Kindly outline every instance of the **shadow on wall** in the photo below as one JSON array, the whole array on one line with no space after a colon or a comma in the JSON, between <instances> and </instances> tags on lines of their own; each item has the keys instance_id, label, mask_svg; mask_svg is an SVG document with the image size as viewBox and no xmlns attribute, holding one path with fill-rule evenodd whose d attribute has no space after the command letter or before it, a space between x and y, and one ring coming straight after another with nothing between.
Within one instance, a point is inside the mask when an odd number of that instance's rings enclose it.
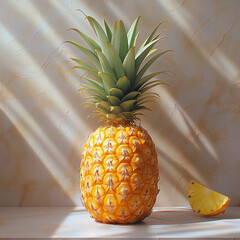
<instances>
[{"instance_id":1,"label":"shadow on wall","mask_svg":"<svg viewBox=\"0 0 240 240\"><path fill-rule=\"evenodd\" d=\"M161 210L159 211L155 210L152 214L141 222L134 225L134 228L129 227L123 231L119 234L112 234L107 236L113 238L117 237L122 238L130 237L128 238L130 239L138 237L142 239L143 233L142 229L144 228L144 236L148 236L155 237L160 236L164 238L165 237L173 236L177 238L187 234L191 235L191 237L206 237L206 231L208 237L224 236L224 237L229 235L229 231L232 234L239 234L240 232L239 228L232 229L231 225L227 224L219 224L225 219L239 219L239 215L232 213L227 214L215 217L203 217L196 214L193 214L192 210L183 209L179 208L177 211L173 211ZM218 233L216 233L216 228L218 229Z\"/></svg>"},{"instance_id":2,"label":"shadow on wall","mask_svg":"<svg viewBox=\"0 0 240 240\"><path fill-rule=\"evenodd\" d=\"M0 178L1 186L0 190L1 200L1 207L7 206L11 207L18 206L22 207L25 206L39 207L56 206L71 206L73 203L66 193L62 189L58 182L53 177L50 171L43 164L40 156L35 152L31 148L19 132L17 128L20 125L25 123L19 121L16 126L8 123L10 121L1 111L0 115L1 123L5 123L0 125L1 133L1 143L4 147L3 151L1 162L1 171ZM55 202L54 198L58 198L58 202ZM6 123L8 127L5 131Z\"/></svg>"},{"instance_id":3,"label":"shadow on wall","mask_svg":"<svg viewBox=\"0 0 240 240\"><path fill-rule=\"evenodd\" d=\"M226 7L225 1L219 1L217 9L212 1L208 2L209 8L204 17L205 5L200 1L195 4L189 1L183 1L177 5L175 1L168 1L169 5L164 1L158 1L156 11L165 11L168 16L170 28L175 26L175 34L185 39L185 47L173 42L168 44L174 47L175 53L181 62L169 59L183 68L176 67L176 83L171 83L168 92L174 105L166 118L164 108L154 104L154 112L158 112L161 120L150 122L153 129L157 131L156 135L160 136L165 145L169 145L174 150L173 154L167 152L167 148L158 147L159 161L161 171L164 179L171 182L171 178L176 172L178 177L172 181L172 185L176 191L186 196L188 182L192 179L198 180L220 192L229 195L232 199L231 205L238 205L239 195L234 190L240 179L236 169L240 166L239 156L240 152L236 142L239 137L239 121L240 106L239 71L240 61L231 45L233 44L228 37L228 33L234 35L238 27L236 20L240 16L234 9L239 8L240 3L236 1ZM236 14L225 23L227 19L218 17L219 25L215 26L214 16L219 16L223 10ZM215 27L215 34L220 37L211 39L211 34L207 38L202 34L209 31L207 27ZM192 22L196 24L195 28L190 28ZM173 36L169 36L169 41L174 41ZM219 61L218 56L222 56L224 58ZM194 11L198 11L198 15L194 15ZM211 11L215 10L215 15ZM199 15L202 19L197 19ZM180 49L175 48L179 45Z\"/></svg>"}]
</instances>

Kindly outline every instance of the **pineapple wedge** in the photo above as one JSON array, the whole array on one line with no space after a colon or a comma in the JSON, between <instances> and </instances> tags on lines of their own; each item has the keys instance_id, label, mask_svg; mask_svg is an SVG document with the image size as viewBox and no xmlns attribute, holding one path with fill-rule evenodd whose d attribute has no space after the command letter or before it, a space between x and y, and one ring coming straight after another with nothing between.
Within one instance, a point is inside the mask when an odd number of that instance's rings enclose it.
<instances>
[{"instance_id":1,"label":"pineapple wedge","mask_svg":"<svg viewBox=\"0 0 240 240\"><path fill-rule=\"evenodd\" d=\"M207 216L215 216L225 212L226 208L227 208L230 201L230 198L210 189L205 187L202 185L192 180L189 185L188 194L188 199L191 206L194 211L195 212L200 215Z\"/></svg>"}]
</instances>

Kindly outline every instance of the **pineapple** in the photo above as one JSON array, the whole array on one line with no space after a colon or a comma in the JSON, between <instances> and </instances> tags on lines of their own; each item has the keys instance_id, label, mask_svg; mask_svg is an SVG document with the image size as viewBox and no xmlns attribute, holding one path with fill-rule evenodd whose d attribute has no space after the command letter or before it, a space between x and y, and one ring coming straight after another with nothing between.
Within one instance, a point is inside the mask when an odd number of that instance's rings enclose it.
<instances>
[{"instance_id":1,"label":"pineapple","mask_svg":"<svg viewBox=\"0 0 240 240\"><path fill-rule=\"evenodd\" d=\"M135 123L144 110L148 110L145 104L159 95L149 90L156 86L164 83L159 80L151 80L156 76L167 71L162 71L145 74L149 67L161 56L169 51L161 51L152 47L160 40L159 34L155 35L160 23L136 51L135 46L138 34L136 32L140 16L135 20L127 32L122 21L116 21L112 30L104 19L103 22L104 28L92 17L86 16L98 39L98 43L78 29L73 29L87 42L88 48L74 41L67 41L75 46L88 57L90 64L75 58L70 58L79 65L74 67L85 71L90 74L92 78L81 76L88 83L79 83L81 86L80 91L86 91L91 96L86 100L87 106L95 107L94 115L98 116L104 123L90 135L84 147L80 169L80 184L82 203L96 221L107 223L134 223L140 221L150 214L158 193L158 164L157 155L153 141L145 129Z\"/></svg>"},{"instance_id":2,"label":"pineapple","mask_svg":"<svg viewBox=\"0 0 240 240\"><path fill-rule=\"evenodd\" d=\"M200 215L207 216L215 216L221 214L219 213L224 213L229 204L230 200L228 197L221 194L205 187L202 185L194 181L191 181L189 185L188 195L188 199L191 206L194 211Z\"/></svg>"}]
</instances>

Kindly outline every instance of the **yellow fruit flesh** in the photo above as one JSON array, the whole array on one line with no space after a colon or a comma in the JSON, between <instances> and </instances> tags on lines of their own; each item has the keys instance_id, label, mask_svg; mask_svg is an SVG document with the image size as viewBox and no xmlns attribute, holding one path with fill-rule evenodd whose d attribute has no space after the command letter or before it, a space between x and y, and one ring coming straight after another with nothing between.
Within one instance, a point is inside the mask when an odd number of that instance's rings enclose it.
<instances>
[{"instance_id":1,"label":"yellow fruit flesh","mask_svg":"<svg viewBox=\"0 0 240 240\"><path fill-rule=\"evenodd\" d=\"M127 122L109 122L92 133L84 147L80 170L80 185L82 200L83 204L92 216L98 221L108 223L133 223L143 219L149 215L154 204L158 193L158 175L157 156L155 147L150 136L143 128Z\"/></svg>"},{"instance_id":2,"label":"yellow fruit flesh","mask_svg":"<svg viewBox=\"0 0 240 240\"><path fill-rule=\"evenodd\" d=\"M209 189L194 181L191 181L189 185L188 195L188 199L191 206L193 210L197 213L201 215L208 216L215 216L225 211L230 201L228 197Z\"/></svg>"}]
</instances>

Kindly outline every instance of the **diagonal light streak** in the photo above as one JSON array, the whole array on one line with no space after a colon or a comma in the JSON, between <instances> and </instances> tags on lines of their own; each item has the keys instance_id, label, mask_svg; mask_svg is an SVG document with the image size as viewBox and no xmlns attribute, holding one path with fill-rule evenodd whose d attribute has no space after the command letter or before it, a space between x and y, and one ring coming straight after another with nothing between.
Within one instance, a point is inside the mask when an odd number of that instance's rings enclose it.
<instances>
[{"instance_id":1,"label":"diagonal light streak","mask_svg":"<svg viewBox=\"0 0 240 240\"><path fill-rule=\"evenodd\" d=\"M6 101L1 105L1 109L8 117L12 122L14 124L20 120L21 124L16 126L18 130L26 141L41 160L46 167L67 194L69 189L72 189L71 182L71 178L73 170L59 150L56 146L50 139L47 133L41 127L37 121L18 100L10 101ZM27 53L15 54L15 63L19 62L19 68L22 64L31 66L31 69L35 76L39 74L39 78L35 79L33 86L35 91L43 88L44 85L58 103L57 107L58 107L57 111L62 112L66 111L71 105L61 93L57 91L51 81L39 68L39 67L31 56ZM0 23L0 32L3 37L3 42L7 42L14 39L10 44L12 48L7 48L7 54L14 54L15 50L21 48L21 46L11 33ZM69 119L69 124L73 130L71 134L76 134L78 131L80 126L86 129L87 127L85 123L78 117ZM56 113L48 111L40 113L54 125L56 120ZM17 99L3 84L2 91L11 99ZM73 137L69 133L66 137L70 143ZM69 196L76 204L79 202L73 196ZM11 66L15 71L18 66L16 64ZM2 54L5 51L4 46L2 48Z\"/></svg>"},{"instance_id":2,"label":"diagonal light streak","mask_svg":"<svg viewBox=\"0 0 240 240\"><path fill-rule=\"evenodd\" d=\"M64 191L67 195L69 189L72 189L71 180L69 178L71 169L67 163L63 156L53 143L49 139L43 130L33 118L27 110L17 100L15 101L7 101L5 108L1 105L1 109L7 116L15 126L26 141L35 153L41 160L51 174L59 185L63 188ZM8 95L10 97L15 98L6 88L2 90L4 90ZM19 118L23 118L24 115L24 120L22 120L20 124L16 124L16 122L19 122ZM73 196L68 196L74 201L77 205L77 201L73 200Z\"/></svg>"},{"instance_id":3,"label":"diagonal light streak","mask_svg":"<svg viewBox=\"0 0 240 240\"><path fill-rule=\"evenodd\" d=\"M206 46L204 48L203 39L199 38L192 38L191 40L197 49L202 55L211 65L214 69L230 82L235 83L239 83L239 79L240 73L239 69L230 58L225 55L221 50L217 48L213 51ZM191 36L195 30L190 23L195 26L195 20L191 13L190 13L183 7L181 7L171 15L172 19L174 20L176 24L180 26L182 30L186 33L187 36ZM161 6L162 5L169 13L176 4L176 1L172 0L164 1L158 0ZM229 30L233 27L234 22L233 22Z\"/></svg>"}]
</instances>

